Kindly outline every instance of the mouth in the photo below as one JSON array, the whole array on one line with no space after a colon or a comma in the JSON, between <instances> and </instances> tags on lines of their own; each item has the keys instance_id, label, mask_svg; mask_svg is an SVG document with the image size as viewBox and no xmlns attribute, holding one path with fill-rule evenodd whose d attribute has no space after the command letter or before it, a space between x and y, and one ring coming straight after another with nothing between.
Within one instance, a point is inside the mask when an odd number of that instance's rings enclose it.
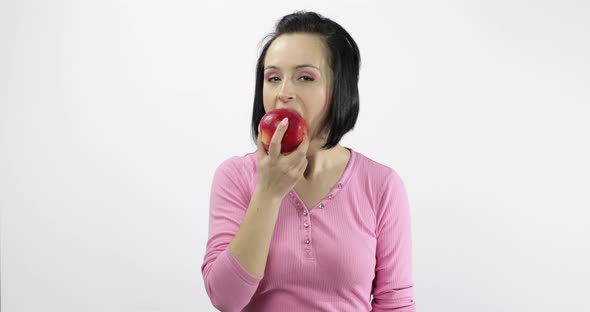
<instances>
[{"instance_id":1,"label":"mouth","mask_svg":"<svg viewBox=\"0 0 590 312\"><path fill-rule=\"evenodd\" d=\"M296 113L302 117L303 117L303 114L300 112L294 109L290 108L285 108L285 109L293 112Z\"/></svg>"}]
</instances>

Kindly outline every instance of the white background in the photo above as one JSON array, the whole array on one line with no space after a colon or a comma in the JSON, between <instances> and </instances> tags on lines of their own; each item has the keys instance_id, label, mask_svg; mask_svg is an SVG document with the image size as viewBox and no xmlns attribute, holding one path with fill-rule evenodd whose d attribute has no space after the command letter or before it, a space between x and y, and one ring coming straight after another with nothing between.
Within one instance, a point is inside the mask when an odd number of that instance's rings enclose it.
<instances>
[{"instance_id":1,"label":"white background","mask_svg":"<svg viewBox=\"0 0 590 312\"><path fill-rule=\"evenodd\" d=\"M327 1L285 1L220 3L192 1L19 1L0 3L0 125L1 311L215 311L207 296L200 271L207 238L209 193L214 170L224 159L256 150L249 136L256 61L262 40L280 17L299 9L313 10L342 24L356 40L361 50L360 113L356 127L340 143L395 169L405 181L412 211L415 299L419 311L589 311L590 210L590 139L590 5L588 1L387 1L379 2Z\"/></svg>"}]
</instances>

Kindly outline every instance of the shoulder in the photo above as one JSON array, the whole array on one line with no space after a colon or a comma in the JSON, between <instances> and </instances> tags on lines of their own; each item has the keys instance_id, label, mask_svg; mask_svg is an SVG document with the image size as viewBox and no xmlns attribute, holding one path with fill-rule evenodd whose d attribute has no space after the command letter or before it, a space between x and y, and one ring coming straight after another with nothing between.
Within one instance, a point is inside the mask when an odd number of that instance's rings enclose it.
<instances>
[{"instance_id":1,"label":"shoulder","mask_svg":"<svg viewBox=\"0 0 590 312\"><path fill-rule=\"evenodd\" d=\"M371 158L355 150L355 175L359 178L375 186L375 189L383 191L386 186L400 183L402 179L398 171L391 166Z\"/></svg>"},{"instance_id":2,"label":"shoulder","mask_svg":"<svg viewBox=\"0 0 590 312\"><path fill-rule=\"evenodd\" d=\"M398 171L392 167L363 155L357 152L357 168L356 173L360 175L366 181L365 185L367 194L370 194L371 198L368 198L368 202L371 203L375 219L376 233L378 235L388 223L397 218L405 216L409 213L409 205L405 185Z\"/></svg>"},{"instance_id":3,"label":"shoulder","mask_svg":"<svg viewBox=\"0 0 590 312\"><path fill-rule=\"evenodd\" d=\"M376 224L380 223L384 216L392 212L391 204L395 202L402 203L406 197L406 191L401 177L397 170L393 167L382 162L371 158L361 153L356 152L355 168L353 176L355 181L354 186L359 194L364 194L366 197L366 202L371 208L376 219Z\"/></svg>"},{"instance_id":4,"label":"shoulder","mask_svg":"<svg viewBox=\"0 0 590 312\"><path fill-rule=\"evenodd\" d=\"M256 152L239 155L235 155L222 160L215 170L214 177L214 182L219 181L226 184L228 180L233 184L237 184L244 188L244 191L249 190L256 177L257 165Z\"/></svg>"},{"instance_id":5,"label":"shoulder","mask_svg":"<svg viewBox=\"0 0 590 312\"><path fill-rule=\"evenodd\" d=\"M216 171L222 171L230 173L239 174L246 174L253 171L256 172L256 153L249 153L242 155L235 155L227 158L221 161L221 162L217 167Z\"/></svg>"}]
</instances>

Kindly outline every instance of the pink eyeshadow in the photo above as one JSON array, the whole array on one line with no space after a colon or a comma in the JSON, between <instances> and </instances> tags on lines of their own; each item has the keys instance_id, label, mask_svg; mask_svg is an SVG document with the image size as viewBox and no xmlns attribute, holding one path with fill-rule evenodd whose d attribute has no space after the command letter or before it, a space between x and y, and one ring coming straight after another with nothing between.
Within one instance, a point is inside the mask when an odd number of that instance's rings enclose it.
<instances>
[{"instance_id":1,"label":"pink eyeshadow","mask_svg":"<svg viewBox=\"0 0 590 312\"><path fill-rule=\"evenodd\" d=\"M273 75L277 73L274 72L268 72L264 74L264 78L267 80L268 79ZM315 79L317 79L317 77L314 73L310 72L302 72L302 74L305 74L310 76Z\"/></svg>"},{"instance_id":2,"label":"pink eyeshadow","mask_svg":"<svg viewBox=\"0 0 590 312\"><path fill-rule=\"evenodd\" d=\"M305 74L309 75L313 78L316 79L317 78L316 75L310 72L303 72L303 74Z\"/></svg>"}]
</instances>

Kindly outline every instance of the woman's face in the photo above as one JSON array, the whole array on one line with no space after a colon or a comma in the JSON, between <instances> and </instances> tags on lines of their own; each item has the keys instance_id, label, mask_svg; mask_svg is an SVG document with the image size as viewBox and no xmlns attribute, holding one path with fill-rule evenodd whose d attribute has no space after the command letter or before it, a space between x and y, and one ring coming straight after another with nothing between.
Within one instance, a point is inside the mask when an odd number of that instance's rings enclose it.
<instances>
[{"instance_id":1,"label":"woman's face","mask_svg":"<svg viewBox=\"0 0 590 312\"><path fill-rule=\"evenodd\" d=\"M266 114L274 109L285 108L297 111L306 121L308 128L309 141L318 140L325 140L326 132L320 137L319 128L321 120L326 114L329 102L332 74L327 61L327 52L321 40L317 35L301 33L283 34L275 39L267 51L264 64L263 103ZM310 143L309 150L318 145Z\"/></svg>"}]
</instances>

